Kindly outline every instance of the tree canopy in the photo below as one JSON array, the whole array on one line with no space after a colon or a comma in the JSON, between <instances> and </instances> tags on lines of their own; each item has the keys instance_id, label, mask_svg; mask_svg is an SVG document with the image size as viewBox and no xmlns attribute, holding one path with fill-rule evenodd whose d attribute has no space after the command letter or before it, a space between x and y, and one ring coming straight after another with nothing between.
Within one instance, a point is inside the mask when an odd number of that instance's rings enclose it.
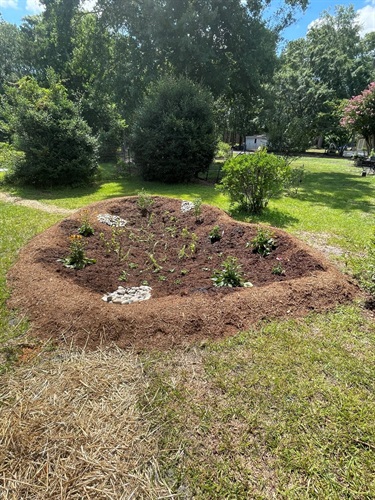
<instances>
[{"instance_id":1,"label":"tree canopy","mask_svg":"<svg viewBox=\"0 0 375 500\"><path fill-rule=\"evenodd\" d=\"M359 93L375 76L373 63L374 49L371 35L361 38L360 29L353 6L346 7L340 6L335 9L334 15L324 11L319 20L309 30L306 37L290 42L280 56L278 68L268 89L271 97L265 111L265 122L270 134L271 141L287 149L292 145L303 150L316 136L323 135L345 141L343 132L339 125L339 112L341 101Z\"/></svg>"},{"instance_id":2,"label":"tree canopy","mask_svg":"<svg viewBox=\"0 0 375 500\"><path fill-rule=\"evenodd\" d=\"M375 77L373 62L375 51L375 36L373 32L361 38L354 7L337 7L333 13L323 12L319 21L311 27L305 37L286 44L282 52L278 53L284 28L292 24L297 14L306 9L309 0L141 0L97 0L90 12L83 10L84 1L76 0L40 0L45 10L39 15L26 17L19 28L0 19L0 96L4 94L6 85L24 76L32 76L40 86L48 88L48 74L52 69L64 85L68 99L75 103L79 112L99 141L99 151L102 157L113 157L121 142L129 139L130 130L151 84L166 76L182 77L205 87L214 98L217 134L228 140L236 141L248 134L268 132L274 147L290 151L305 149L314 137L321 135L338 137L344 133L339 126L339 112L342 100L359 94ZM0 129L6 131L8 125L0 109Z\"/></svg>"}]
</instances>

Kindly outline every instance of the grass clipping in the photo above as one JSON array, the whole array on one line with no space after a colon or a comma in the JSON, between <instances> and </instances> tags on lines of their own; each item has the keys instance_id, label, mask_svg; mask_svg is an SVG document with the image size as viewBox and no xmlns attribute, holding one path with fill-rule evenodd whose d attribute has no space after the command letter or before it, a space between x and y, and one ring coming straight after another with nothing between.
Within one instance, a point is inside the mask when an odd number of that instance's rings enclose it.
<instances>
[{"instance_id":1,"label":"grass clipping","mask_svg":"<svg viewBox=\"0 0 375 500\"><path fill-rule=\"evenodd\" d=\"M27 498L99 498L162 498L170 495L170 491L160 477L155 457L157 453L156 437L139 409L139 399L143 396L146 384L137 356L118 350L102 350L89 353L67 353L31 366L22 366L2 379L0 405L0 497L12 499Z\"/></svg>"}]
</instances>

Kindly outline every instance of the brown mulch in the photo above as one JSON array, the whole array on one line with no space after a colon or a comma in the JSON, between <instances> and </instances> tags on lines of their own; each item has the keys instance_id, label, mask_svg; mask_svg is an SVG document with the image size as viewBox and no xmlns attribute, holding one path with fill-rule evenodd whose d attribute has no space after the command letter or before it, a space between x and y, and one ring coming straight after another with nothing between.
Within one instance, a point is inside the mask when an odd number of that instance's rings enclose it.
<instances>
[{"instance_id":1,"label":"brown mulch","mask_svg":"<svg viewBox=\"0 0 375 500\"><path fill-rule=\"evenodd\" d=\"M261 257L245 245L255 237L259 226L235 221L219 209L206 205L202 205L202 213L197 221L192 211L185 213L181 212L181 200L155 196L150 215L142 216L137 204L137 197L127 197L93 204L61 221L33 239L21 252L18 261L8 274L8 283L13 291L8 306L22 310L31 319L31 332L39 337L53 339L91 348L114 342L121 348L131 346L137 349L152 348L166 348L207 339L218 339L248 328L261 320L285 317L300 317L312 311L323 311L354 299L358 288L319 253L285 232L272 228L277 246L267 257ZM87 256L97 262L80 270L65 268L60 260L69 254L69 236L77 233L84 217L88 218L95 231L94 235L83 239ZM211 278L227 256L235 256L242 267L245 280L253 284L253 288L239 288L215 287ZM152 298L148 301L127 305L107 303L101 300L104 293L113 292L120 286L136 286L147 284L152 287ZM98 221L97 215L107 213L118 216L128 221L125 228L118 228L115 235L112 228ZM210 231L215 225L219 225L222 238L213 244L208 237ZM280 262L285 275L274 275L271 270ZM194 240L193 233L197 236L196 251L190 254L189 246ZM185 256L181 257L181 249L185 246Z\"/></svg>"}]
</instances>

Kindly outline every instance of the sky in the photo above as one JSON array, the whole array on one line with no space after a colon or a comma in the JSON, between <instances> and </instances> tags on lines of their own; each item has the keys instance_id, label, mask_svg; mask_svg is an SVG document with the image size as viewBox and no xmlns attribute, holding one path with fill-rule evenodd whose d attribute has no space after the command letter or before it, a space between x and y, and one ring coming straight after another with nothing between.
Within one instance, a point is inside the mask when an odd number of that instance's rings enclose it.
<instances>
[{"instance_id":1,"label":"sky","mask_svg":"<svg viewBox=\"0 0 375 500\"><path fill-rule=\"evenodd\" d=\"M359 21L362 26L362 34L375 30L375 0L310 0L310 5L304 14L299 15L295 24L284 32L284 36L287 41L305 36L310 24L319 19L319 15L325 10L327 10L334 14L334 9L336 5L342 5L346 6L353 5L359 17ZM41 6L38 0L0 0L0 13L5 21L19 25L25 16L41 12ZM94 0L86 0L86 4L93 4Z\"/></svg>"}]
</instances>

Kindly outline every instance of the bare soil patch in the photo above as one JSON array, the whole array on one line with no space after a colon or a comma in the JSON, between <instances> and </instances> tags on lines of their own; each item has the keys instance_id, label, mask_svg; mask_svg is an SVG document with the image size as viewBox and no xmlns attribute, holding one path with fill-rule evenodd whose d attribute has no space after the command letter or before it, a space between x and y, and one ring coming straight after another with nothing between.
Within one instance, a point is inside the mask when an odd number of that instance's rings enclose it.
<instances>
[{"instance_id":1,"label":"bare soil patch","mask_svg":"<svg viewBox=\"0 0 375 500\"><path fill-rule=\"evenodd\" d=\"M13 292L8 306L23 310L31 320L31 332L40 337L54 339L92 348L114 342L120 347L151 348L162 348L230 335L247 328L261 320L284 317L302 316L311 311L322 311L353 299L358 289L319 253L283 231L272 228L277 247L265 258L245 246L256 236L259 226L235 221L222 211L203 204L201 216L197 220L192 211L181 212L181 200L156 197L149 213L143 217L137 203L137 197L127 197L97 203L75 213L36 237L22 250L18 261L8 274L8 282ZM84 217L88 217L95 234L84 239L87 257L97 262L80 270L66 268L59 260L69 255L69 236L77 233ZM241 266L245 280L255 285L251 288L215 287L211 277L228 256L236 257ZM102 300L103 294L115 291L118 286L131 287L146 284L152 287L152 298L147 301L125 305L107 303ZM126 227L114 229L98 220L98 214L108 214L127 220ZM214 226L220 226L221 240L212 243L208 235ZM277 276L271 271L280 262L286 273Z\"/></svg>"}]
</instances>

